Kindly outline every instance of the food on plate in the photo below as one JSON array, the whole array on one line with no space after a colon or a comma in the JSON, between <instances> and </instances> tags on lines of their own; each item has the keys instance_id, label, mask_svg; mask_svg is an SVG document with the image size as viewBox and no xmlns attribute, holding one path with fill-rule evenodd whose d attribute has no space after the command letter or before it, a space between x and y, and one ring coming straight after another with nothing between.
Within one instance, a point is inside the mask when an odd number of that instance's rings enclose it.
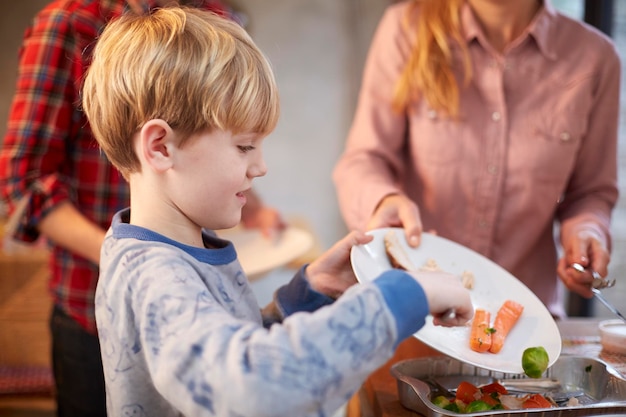
<instances>
[{"instance_id":1,"label":"food on plate","mask_svg":"<svg viewBox=\"0 0 626 417\"><path fill-rule=\"evenodd\" d=\"M430 258L426 260L426 262L419 269L422 271L442 271L442 270L437 263L435 259Z\"/></svg>"},{"instance_id":2,"label":"food on plate","mask_svg":"<svg viewBox=\"0 0 626 417\"><path fill-rule=\"evenodd\" d=\"M437 271L444 271L439 266L434 258L427 259L425 263L418 269L413 263L400 242L398 236L394 230L389 230L383 237L385 252L390 263L393 268L401 269L407 271L417 271L415 270L436 272ZM469 271L464 271L460 278L463 286L468 289L473 289L474 285L474 275Z\"/></svg>"},{"instance_id":3,"label":"food on plate","mask_svg":"<svg viewBox=\"0 0 626 417\"><path fill-rule=\"evenodd\" d=\"M491 345L489 349L490 353L497 353L502 349L506 337L510 331L517 322L521 315L524 309L524 306L512 300L506 300L500 308L497 313L492 327L494 332L491 335Z\"/></svg>"},{"instance_id":4,"label":"food on plate","mask_svg":"<svg viewBox=\"0 0 626 417\"><path fill-rule=\"evenodd\" d=\"M487 352L491 346L492 342L492 334L493 330L490 326L490 312L481 308L477 308L474 312L474 316L472 320L469 345L471 349L477 352Z\"/></svg>"},{"instance_id":5,"label":"food on plate","mask_svg":"<svg viewBox=\"0 0 626 417\"><path fill-rule=\"evenodd\" d=\"M504 386L497 382L493 382L482 386L477 386L467 381L462 381L456 388L455 397L448 397L439 395L431 399L432 403L439 407L452 412L465 414L493 410L509 410L543 408L551 408L557 405L541 394L540 393L511 395Z\"/></svg>"},{"instance_id":6,"label":"food on plate","mask_svg":"<svg viewBox=\"0 0 626 417\"><path fill-rule=\"evenodd\" d=\"M532 378L540 378L548 367L549 357L546 350L542 345L537 347L530 347L524 350L522 358L522 367L526 375Z\"/></svg>"},{"instance_id":7,"label":"food on plate","mask_svg":"<svg viewBox=\"0 0 626 417\"><path fill-rule=\"evenodd\" d=\"M490 326L490 320L491 316L490 312L484 309L480 308L475 309L474 317L471 325L469 345L471 349L477 352L484 352L499 353L503 346L507 335L517 322L524 309L522 305L512 300L506 300L498 311L494 320L493 326Z\"/></svg>"},{"instance_id":8,"label":"food on plate","mask_svg":"<svg viewBox=\"0 0 626 417\"><path fill-rule=\"evenodd\" d=\"M463 286L470 290L474 288L474 283L475 279L473 273L469 271L463 271L460 278ZM418 269L421 271L428 271L433 272L440 271L444 271L438 264L435 259L430 258Z\"/></svg>"},{"instance_id":9,"label":"food on plate","mask_svg":"<svg viewBox=\"0 0 626 417\"><path fill-rule=\"evenodd\" d=\"M409 271L415 271L416 269L400 242L397 235L394 230L390 230L383 236L385 251L392 267Z\"/></svg>"},{"instance_id":10,"label":"food on plate","mask_svg":"<svg viewBox=\"0 0 626 417\"><path fill-rule=\"evenodd\" d=\"M474 288L474 286L475 278L473 273L469 271L463 271L462 275L461 276L462 285L466 288L470 290Z\"/></svg>"}]
</instances>

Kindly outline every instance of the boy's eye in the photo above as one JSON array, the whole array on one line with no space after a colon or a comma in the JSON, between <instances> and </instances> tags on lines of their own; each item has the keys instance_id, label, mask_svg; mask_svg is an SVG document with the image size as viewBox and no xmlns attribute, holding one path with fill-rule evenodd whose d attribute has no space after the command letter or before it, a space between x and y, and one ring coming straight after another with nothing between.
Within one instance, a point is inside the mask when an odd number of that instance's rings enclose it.
<instances>
[{"instance_id":1,"label":"boy's eye","mask_svg":"<svg viewBox=\"0 0 626 417\"><path fill-rule=\"evenodd\" d=\"M256 148L253 146L249 145L243 146L241 145L237 147L241 150L240 151L244 153L254 150Z\"/></svg>"}]
</instances>

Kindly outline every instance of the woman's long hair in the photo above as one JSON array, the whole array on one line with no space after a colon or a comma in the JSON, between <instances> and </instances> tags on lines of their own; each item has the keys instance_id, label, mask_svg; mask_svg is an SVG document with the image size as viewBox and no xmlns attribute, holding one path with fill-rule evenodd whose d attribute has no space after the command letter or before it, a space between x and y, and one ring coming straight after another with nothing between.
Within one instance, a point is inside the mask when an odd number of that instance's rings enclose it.
<instances>
[{"instance_id":1,"label":"woman's long hair","mask_svg":"<svg viewBox=\"0 0 626 417\"><path fill-rule=\"evenodd\" d=\"M421 98L426 100L431 109L447 114L452 118L457 118L459 109L459 86L452 68L452 55L450 43L455 41L461 49L464 58L463 63L465 75L464 80L467 84L471 78L471 64L468 50L463 35L460 20L460 13L464 0L414 0L409 7L404 22L405 29L409 31L413 26L415 40L412 52L400 78L396 85L393 104L395 109L399 111L404 111L410 103L416 101Z\"/></svg>"}]
</instances>

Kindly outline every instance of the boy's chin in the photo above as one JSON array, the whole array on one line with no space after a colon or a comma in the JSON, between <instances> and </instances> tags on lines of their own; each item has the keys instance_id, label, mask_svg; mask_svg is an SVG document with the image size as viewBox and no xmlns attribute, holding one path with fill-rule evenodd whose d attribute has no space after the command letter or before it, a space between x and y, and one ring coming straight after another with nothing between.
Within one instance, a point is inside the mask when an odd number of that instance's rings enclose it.
<instances>
[{"instance_id":1,"label":"boy's chin","mask_svg":"<svg viewBox=\"0 0 626 417\"><path fill-rule=\"evenodd\" d=\"M225 221L221 223L221 227L215 228L213 229L216 230L222 230L231 229L237 226L241 223L241 217L236 218L238 219L234 219L231 221Z\"/></svg>"}]
</instances>

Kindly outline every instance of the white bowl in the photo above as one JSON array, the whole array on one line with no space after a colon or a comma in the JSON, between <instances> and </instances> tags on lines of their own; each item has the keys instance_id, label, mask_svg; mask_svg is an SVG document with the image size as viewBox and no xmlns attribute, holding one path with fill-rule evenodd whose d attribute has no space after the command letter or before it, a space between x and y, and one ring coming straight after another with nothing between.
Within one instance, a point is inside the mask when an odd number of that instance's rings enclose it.
<instances>
[{"instance_id":1,"label":"white bowl","mask_svg":"<svg viewBox=\"0 0 626 417\"><path fill-rule=\"evenodd\" d=\"M604 320L599 323L599 328L602 346L607 351L622 354L626 354L626 323L618 318L613 320Z\"/></svg>"}]
</instances>

